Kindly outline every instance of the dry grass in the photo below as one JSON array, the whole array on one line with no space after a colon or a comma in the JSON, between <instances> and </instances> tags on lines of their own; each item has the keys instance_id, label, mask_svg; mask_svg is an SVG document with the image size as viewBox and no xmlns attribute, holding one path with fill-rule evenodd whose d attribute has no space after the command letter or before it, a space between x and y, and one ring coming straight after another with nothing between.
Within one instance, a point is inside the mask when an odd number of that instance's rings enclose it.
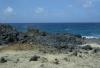
<instances>
[{"instance_id":1,"label":"dry grass","mask_svg":"<svg viewBox=\"0 0 100 68\"><path fill-rule=\"evenodd\" d=\"M80 53L78 54L82 56L80 57L78 56L74 56L70 54L72 53L67 54L63 54L61 53L57 54L41 53L37 51L35 51L43 47L42 45L40 48L40 45L24 44L20 44L16 43L18 44L9 44L8 46L0 48L0 57L3 57L8 56L5 58L9 59L6 63L2 63L2 65L0 62L0 68L100 68L100 55L99 53L95 54L97 53L93 54L91 53L88 54ZM29 59L33 56L35 55L40 56L40 59L37 61L31 61L30 63ZM46 62L45 60L44 62L45 59L42 59L43 57L46 58ZM16 64L17 59L19 59L19 60ZM13 51L8 51L11 50Z\"/></svg>"},{"instance_id":2,"label":"dry grass","mask_svg":"<svg viewBox=\"0 0 100 68\"><path fill-rule=\"evenodd\" d=\"M10 45L0 48L0 51L11 50L38 50L38 45L34 45L26 44L8 44Z\"/></svg>"}]
</instances>

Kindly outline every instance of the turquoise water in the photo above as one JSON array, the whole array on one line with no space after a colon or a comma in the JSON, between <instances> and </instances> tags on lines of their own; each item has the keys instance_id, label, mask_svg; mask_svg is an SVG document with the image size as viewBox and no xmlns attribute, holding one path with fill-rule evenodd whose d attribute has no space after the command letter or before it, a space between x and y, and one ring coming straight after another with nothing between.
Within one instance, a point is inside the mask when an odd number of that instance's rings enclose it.
<instances>
[{"instance_id":1,"label":"turquoise water","mask_svg":"<svg viewBox=\"0 0 100 68\"><path fill-rule=\"evenodd\" d=\"M85 36L89 38L89 37L92 38L93 37L98 38L99 37L100 39L100 23L10 23L11 25L16 27L19 31L26 31L27 27L32 27L40 29L42 31L46 31L52 33L66 33L66 32L75 34L79 34L83 36Z\"/></svg>"}]
</instances>

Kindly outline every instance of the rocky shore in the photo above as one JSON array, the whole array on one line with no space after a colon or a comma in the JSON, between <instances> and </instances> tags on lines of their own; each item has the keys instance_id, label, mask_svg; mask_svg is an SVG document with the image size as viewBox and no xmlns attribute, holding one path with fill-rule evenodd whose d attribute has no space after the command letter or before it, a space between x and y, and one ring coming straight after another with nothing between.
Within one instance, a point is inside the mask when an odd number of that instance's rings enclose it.
<instances>
[{"instance_id":1,"label":"rocky shore","mask_svg":"<svg viewBox=\"0 0 100 68\"><path fill-rule=\"evenodd\" d=\"M84 40L85 39L80 36L82 35L75 35L70 33L60 34L52 34L45 32L39 30L34 28L28 28L26 32L21 32L17 31L17 29L7 24L1 24L0 27L0 45L2 46L6 45L10 45L11 46L7 46L10 47L12 46L9 44L20 44L18 45L22 44L22 45L24 44L29 45L27 47L35 45L39 45L36 47L40 48L40 51L44 50L47 51L51 50L55 52L55 51L59 52L61 51L65 52L65 49L67 53L67 51L71 51L76 50L80 48L78 45L81 45L85 43Z\"/></svg>"},{"instance_id":2,"label":"rocky shore","mask_svg":"<svg viewBox=\"0 0 100 68\"><path fill-rule=\"evenodd\" d=\"M32 28L28 27L30 28L27 28L27 32L21 32L17 31L17 29L7 24L0 24L0 42L1 46L2 44L15 43L13 42L25 43L29 43L36 44L49 45L53 46L56 45L60 45L73 44L71 45L75 44L73 45L82 44L84 40L81 36L82 35L76 35L68 33L62 34L58 33L60 34L52 34L38 30L39 29Z\"/></svg>"},{"instance_id":3,"label":"rocky shore","mask_svg":"<svg viewBox=\"0 0 100 68\"><path fill-rule=\"evenodd\" d=\"M93 41L82 37L81 35L75 35L70 33L66 33L52 34L42 31L39 30L34 28L27 28L27 31L25 32L19 32L16 28L11 26L12 25L6 24L0 24L0 68L100 68L100 48L98 43L93 46L95 44L93 44L94 42L90 44L90 41Z\"/></svg>"}]
</instances>

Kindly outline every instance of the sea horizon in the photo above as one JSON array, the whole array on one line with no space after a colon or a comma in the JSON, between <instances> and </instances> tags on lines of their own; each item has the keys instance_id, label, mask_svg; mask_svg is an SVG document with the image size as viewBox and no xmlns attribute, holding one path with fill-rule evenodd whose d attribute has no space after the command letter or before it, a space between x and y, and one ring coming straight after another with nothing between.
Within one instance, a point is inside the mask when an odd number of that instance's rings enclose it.
<instances>
[{"instance_id":1,"label":"sea horizon","mask_svg":"<svg viewBox=\"0 0 100 68\"><path fill-rule=\"evenodd\" d=\"M99 28L100 24L100 23L2 23L5 24L9 24L17 28L17 30L22 31L26 31L26 29L30 26L34 28L36 28L42 31L45 31L51 33L69 33L78 34L82 36L82 37L91 38L100 38L100 26Z\"/></svg>"}]
</instances>

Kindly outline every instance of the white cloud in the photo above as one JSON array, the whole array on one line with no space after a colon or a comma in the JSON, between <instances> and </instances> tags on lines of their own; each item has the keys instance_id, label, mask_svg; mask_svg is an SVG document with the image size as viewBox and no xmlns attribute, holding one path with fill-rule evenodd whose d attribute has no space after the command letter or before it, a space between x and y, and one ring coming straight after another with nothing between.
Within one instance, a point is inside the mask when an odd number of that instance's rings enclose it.
<instances>
[{"instance_id":1,"label":"white cloud","mask_svg":"<svg viewBox=\"0 0 100 68\"><path fill-rule=\"evenodd\" d=\"M46 17L48 14L48 12L45 8L39 7L35 9L34 12L34 16L42 17L41 16L43 17L44 15Z\"/></svg>"},{"instance_id":2,"label":"white cloud","mask_svg":"<svg viewBox=\"0 0 100 68\"><path fill-rule=\"evenodd\" d=\"M43 8L39 7L35 9L35 13L39 14L44 12L46 10Z\"/></svg>"},{"instance_id":3,"label":"white cloud","mask_svg":"<svg viewBox=\"0 0 100 68\"><path fill-rule=\"evenodd\" d=\"M12 13L14 12L12 11L14 11L12 7L8 6L4 11L5 14Z\"/></svg>"},{"instance_id":4,"label":"white cloud","mask_svg":"<svg viewBox=\"0 0 100 68\"><path fill-rule=\"evenodd\" d=\"M15 13L13 8L9 6L5 9L4 10L4 14L6 17L10 17L15 15L17 13Z\"/></svg>"},{"instance_id":5,"label":"white cloud","mask_svg":"<svg viewBox=\"0 0 100 68\"><path fill-rule=\"evenodd\" d=\"M93 0L84 0L83 6L84 8L88 8L93 6Z\"/></svg>"}]
</instances>

